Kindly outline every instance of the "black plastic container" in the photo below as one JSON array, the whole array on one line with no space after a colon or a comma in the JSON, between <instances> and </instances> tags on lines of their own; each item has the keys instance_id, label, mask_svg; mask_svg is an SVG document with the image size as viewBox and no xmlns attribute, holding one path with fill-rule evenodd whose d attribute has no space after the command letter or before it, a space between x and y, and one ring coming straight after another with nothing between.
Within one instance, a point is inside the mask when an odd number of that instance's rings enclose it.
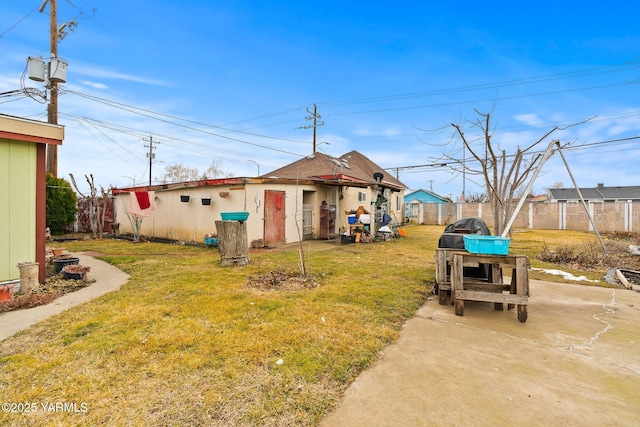
<instances>
[{"instance_id":1,"label":"black plastic container","mask_svg":"<svg viewBox=\"0 0 640 427\"><path fill-rule=\"evenodd\" d=\"M55 271L56 273L60 273L64 267L64 266L69 265L75 265L79 264L79 258L73 257L67 257L65 258L55 258L53 259L53 263L55 267Z\"/></svg>"}]
</instances>

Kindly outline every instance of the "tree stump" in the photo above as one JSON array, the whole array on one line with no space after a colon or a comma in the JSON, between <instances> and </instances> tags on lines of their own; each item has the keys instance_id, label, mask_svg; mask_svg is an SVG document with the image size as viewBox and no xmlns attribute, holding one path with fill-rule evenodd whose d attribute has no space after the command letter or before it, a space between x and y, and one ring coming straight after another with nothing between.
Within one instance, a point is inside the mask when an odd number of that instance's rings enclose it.
<instances>
[{"instance_id":1,"label":"tree stump","mask_svg":"<svg viewBox=\"0 0 640 427\"><path fill-rule=\"evenodd\" d=\"M221 266L225 267L230 266L243 266L250 263L250 259L248 253L248 236L246 222L242 221L215 221L218 238L218 245L221 261Z\"/></svg>"}]
</instances>

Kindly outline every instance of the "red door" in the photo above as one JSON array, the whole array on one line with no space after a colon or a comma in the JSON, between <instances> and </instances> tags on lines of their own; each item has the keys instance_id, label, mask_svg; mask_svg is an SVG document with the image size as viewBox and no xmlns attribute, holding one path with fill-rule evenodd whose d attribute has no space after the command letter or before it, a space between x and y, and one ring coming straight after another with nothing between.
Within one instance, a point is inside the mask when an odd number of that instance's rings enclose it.
<instances>
[{"instance_id":1,"label":"red door","mask_svg":"<svg viewBox=\"0 0 640 427\"><path fill-rule=\"evenodd\" d=\"M285 242L285 191L276 191L266 190L264 200L264 245L271 245Z\"/></svg>"}]
</instances>

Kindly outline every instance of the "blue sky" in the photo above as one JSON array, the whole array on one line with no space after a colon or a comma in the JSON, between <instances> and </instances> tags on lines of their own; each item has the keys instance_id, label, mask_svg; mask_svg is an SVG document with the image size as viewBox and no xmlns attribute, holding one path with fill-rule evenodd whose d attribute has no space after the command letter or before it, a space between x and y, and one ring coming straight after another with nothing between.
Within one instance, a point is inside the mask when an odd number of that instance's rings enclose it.
<instances>
[{"instance_id":1,"label":"blue sky","mask_svg":"<svg viewBox=\"0 0 640 427\"><path fill-rule=\"evenodd\" d=\"M589 187L601 182L611 186L640 185L640 118L639 97L640 33L637 28L638 4L612 1L586 7L583 2L538 2L530 6L516 6L511 2L457 2L433 5L423 1L378 2L216 1L58 1L58 24L75 20L78 25L59 43L58 56L68 61L67 81L59 98L59 123L65 126L66 139L59 152L59 176L92 174L103 187L148 183L147 138L157 141L151 179L161 179L165 166L177 163L204 171L214 160L224 172L245 176L261 175L312 153L312 131L306 118L315 103L324 125L317 128L318 150L335 157L355 149L395 175L411 189L425 188L446 196L457 196L463 190L463 174L440 165L446 157L462 160L461 141L453 136L452 122L463 126L470 141L478 139L476 111L491 114L494 145L508 152L529 146L556 127L560 127L537 147L543 151L553 138L570 145L564 154L579 186ZM20 89L27 56L49 57L49 7L39 14L40 0L3 3L0 18L0 94ZM46 105L24 96L0 96L0 113L46 120ZM573 185L560 156L553 156L534 185L536 194L558 182ZM484 192L481 180L467 173L464 182L467 194ZM24 79L24 86L42 89L42 84Z\"/></svg>"}]
</instances>

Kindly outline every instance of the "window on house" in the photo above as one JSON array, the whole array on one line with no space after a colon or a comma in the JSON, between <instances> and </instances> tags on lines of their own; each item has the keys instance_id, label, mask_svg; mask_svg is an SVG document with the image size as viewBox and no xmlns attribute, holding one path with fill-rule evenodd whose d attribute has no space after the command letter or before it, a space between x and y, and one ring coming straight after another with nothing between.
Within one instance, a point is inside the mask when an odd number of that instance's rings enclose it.
<instances>
[{"instance_id":1,"label":"window on house","mask_svg":"<svg viewBox=\"0 0 640 427\"><path fill-rule=\"evenodd\" d=\"M328 190L327 200L329 205L334 206L334 208L337 204L338 196L338 189L336 188L332 188Z\"/></svg>"},{"instance_id":2,"label":"window on house","mask_svg":"<svg viewBox=\"0 0 640 427\"><path fill-rule=\"evenodd\" d=\"M366 193L364 192L358 192L358 201L361 202L366 202Z\"/></svg>"}]
</instances>

